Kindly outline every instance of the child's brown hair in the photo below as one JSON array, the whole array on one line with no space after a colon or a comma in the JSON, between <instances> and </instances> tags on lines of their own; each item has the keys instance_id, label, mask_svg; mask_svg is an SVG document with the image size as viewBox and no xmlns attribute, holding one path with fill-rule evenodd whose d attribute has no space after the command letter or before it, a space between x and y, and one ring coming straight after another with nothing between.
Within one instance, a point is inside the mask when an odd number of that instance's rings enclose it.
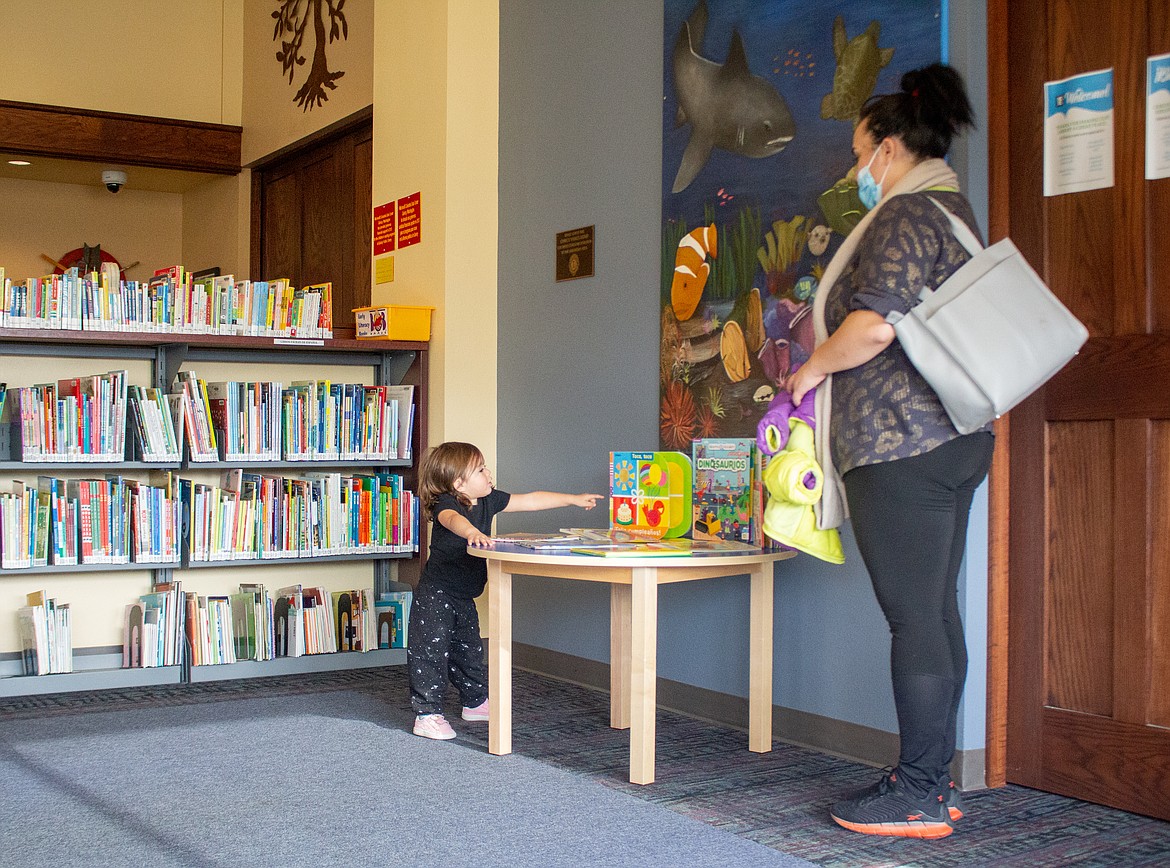
<instances>
[{"instance_id":1,"label":"child's brown hair","mask_svg":"<svg viewBox=\"0 0 1170 868\"><path fill-rule=\"evenodd\" d=\"M481 451L475 446L466 442L450 441L433 447L424 458L420 466L419 485L419 495L426 518L430 519L436 502L441 495L451 493L466 507L472 505L468 498L454 489L456 480L466 478L484 459Z\"/></svg>"}]
</instances>

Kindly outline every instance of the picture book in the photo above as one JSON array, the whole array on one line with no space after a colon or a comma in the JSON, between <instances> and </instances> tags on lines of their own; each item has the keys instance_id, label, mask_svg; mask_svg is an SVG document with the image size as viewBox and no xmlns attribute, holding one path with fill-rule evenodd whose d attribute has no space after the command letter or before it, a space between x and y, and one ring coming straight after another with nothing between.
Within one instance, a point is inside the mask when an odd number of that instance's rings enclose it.
<instances>
[{"instance_id":1,"label":"picture book","mask_svg":"<svg viewBox=\"0 0 1170 868\"><path fill-rule=\"evenodd\" d=\"M664 546L660 541L648 541L640 543L594 543L571 548L571 553L601 557L672 557L685 556L686 552L682 552L672 547Z\"/></svg>"},{"instance_id":2,"label":"picture book","mask_svg":"<svg viewBox=\"0 0 1170 868\"><path fill-rule=\"evenodd\" d=\"M235 655L237 660L251 660L260 659L257 655L257 617L255 596L250 593L240 592L229 595L229 604L233 626L233 637L235 645Z\"/></svg>"},{"instance_id":3,"label":"picture book","mask_svg":"<svg viewBox=\"0 0 1170 868\"><path fill-rule=\"evenodd\" d=\"M517 532L492 537L493 542L500 544L508 544L536 551L546 551L563 550L589 543L588 538L575 534L549 534Z\"/></svg>"},{"instance_id":4,"label":"picture book","mask_svg":"<svg viewBox=\"0 0 1170 868\"><path fill-rule=\"evenodd\" d=\"M408 630L410 609L413 595L409 585L392 581L390 591L379 594L374 602L377 642L377 648L408 648Z\"/></svg>"},{"instance_id":5,"label":"picture book","mask_svg":"<svg viewBox=\"0 0 1170 868\"><path fill-rule=\"evenodd\" d=\"M732 540L759 545L762 510L762 486L756 442L750 438L707 438L693 441L693 539L698 540Z\"/></svg>"},{"instance_id":6,"label":"picture book","mask_svg":"<svg viewBox=\"0 0 1170 868\"><path fill-rule=\"evenodd\" d=\"M641 538L656 539L684 536L690 528L691 518L692 467L689 457L677 452L610 452L610 527Z\"/></svg>"},{"instance_id":7,"label":"picture book","mask_svg":"<svg viewBox=\"0 0 1170 868\"><path fill-rule=\"evenodd\" d=\"M681 538L652 541L626 542L604 542L594 541L571 548L572 553L604 557L670 557L746 553L756 553L760 551L758 547L750 544L733 541L717 540L694 540Z\"/></svg>"}]
</instances>

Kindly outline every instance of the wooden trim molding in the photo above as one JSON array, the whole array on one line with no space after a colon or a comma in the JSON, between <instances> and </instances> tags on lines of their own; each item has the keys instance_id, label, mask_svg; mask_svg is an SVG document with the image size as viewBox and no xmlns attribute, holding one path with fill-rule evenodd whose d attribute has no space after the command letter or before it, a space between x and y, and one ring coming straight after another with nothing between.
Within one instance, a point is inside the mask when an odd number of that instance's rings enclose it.
<instances>
[{"instance_id":1,"label":"wooden trim molding","mask_svg":"<svg viewBox=\"0 0 1170 868\"><path fill-rule=\"evenodd\" d=\"M1008 650L1008 618L1010 503L1009 418L1003 418L995 424L996 444L989 480L988 529L988 614L985 755L985 784L990 787L1000 787L1006 784ZM1010 148L1008 46L1008 0L990 0L987 4L989 193L989 243L1007 237L1010 229Z\"/></svg>"},{"instance_id":2,"label":"wooden trim molding","mask_svg":"<svg viewBox=\"0 0 1170 868\"><path fill-rule=\"evenodd\" d=\"M26 155L232 175L240 173L242 127L166 118L142 116L49 105L0 100L0 151Z\"/></svg>"}]
</instances>

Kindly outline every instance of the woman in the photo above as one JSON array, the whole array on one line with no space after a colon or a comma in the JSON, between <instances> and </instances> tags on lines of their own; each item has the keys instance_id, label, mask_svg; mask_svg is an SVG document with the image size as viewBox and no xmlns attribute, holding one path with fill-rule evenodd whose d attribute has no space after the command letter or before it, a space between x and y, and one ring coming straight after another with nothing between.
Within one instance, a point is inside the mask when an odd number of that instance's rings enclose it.
<instances>
[{"instance_id":1,"label":"woman","mask_svg":"<svg viewBox=\"0 0 1170 868\"><path fill-rule=\"evenodd\" d=\"M840 500L843 492L857 543L891 633L891 671L900 738L899 765L872 788L832 806L831 815L842 826L862 833L930 838L947 836L963 813L949 771L956 741L956 716L967 671L967 655L956 595L972 495L989 470L993 445L990 429L960 436L933 391L905 356L885 315L914 307L922 288L935 289L970 257L953 235L940 203L978 232L970 204L958 190L957 177L943 160L956 133L973 122L961 77L949 67L937 64L904 74L899 93L872 97L863 107L853 139L860 199L870 209L833 258L819 287L813 310L818 344L810 359L785 382L795 404L816 386L818 457L827 478L819 526L836 527L846 516Z\"/></svg>"}]
</instances>

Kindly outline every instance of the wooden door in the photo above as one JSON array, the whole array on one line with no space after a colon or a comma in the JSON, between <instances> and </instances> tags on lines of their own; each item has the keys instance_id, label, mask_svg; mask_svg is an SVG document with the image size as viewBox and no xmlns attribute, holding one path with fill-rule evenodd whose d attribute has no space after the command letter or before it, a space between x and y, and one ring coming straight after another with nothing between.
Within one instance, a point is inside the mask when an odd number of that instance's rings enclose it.
<instances>
[{"instance_id":1,"label":"wooden door","mask_svg":"<svg viewBox=\"0 0 1170 868\"><path fill-rule=\"evenodd\" d=\"M333 283L333 310L335 329L353 328L352 308L370 304L372 197L372 123L368 112L345 128L297 145L253 170L253 225L252 272L254 279L289 278L298 287L328 281Z\"/></svg>"},{"instance_id":2,"label":"wooden door","mask_svg":"<svg viewBox=\"0 0 1170 868\"><path fill-rule=\"evenodd\" d=\"M1004 429L1008 446L992 477L992 662L1006 644L1006 780L1170 820L1170 236L1170 180L1144 180L1145 64L1147 55L1170 52L1170 5L1129 0L993 0L988 5L993 238L1009 235L1091 331L1083 352L1040 393L1012 412ZM1112 188L1045 198L1043 194L1043 82L1107 68L1114 70L1115 184ZM998 748L994 686L989 727L989 755Z\"/></svg>"}]
</instances>

